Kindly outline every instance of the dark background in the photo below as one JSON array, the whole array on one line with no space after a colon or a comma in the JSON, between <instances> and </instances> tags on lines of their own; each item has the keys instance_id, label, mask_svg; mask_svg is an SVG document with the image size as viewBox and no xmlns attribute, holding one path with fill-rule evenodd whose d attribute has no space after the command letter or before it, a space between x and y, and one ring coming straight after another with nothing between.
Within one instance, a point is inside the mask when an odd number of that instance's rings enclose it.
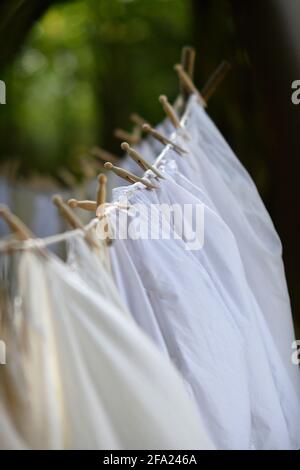
<instances>
[{"instance_id":1,"label":"dark background","mask_svg":"<svg viewBox=\"0 0 300 470\"><path fill-rule=\"evenodd\" d=\"M17 163L17 177L43 174L58 178L58 168L65 167L78 178L78 156L92 145L98 144L119 155L119 143L113 136L113 130L118 126L130 131L129 114L136 111L153 123L157 123L163 116L157 97L164 92L172 100L178 94L178 81L172 67L179 59L182 45L194 45L197 51L195 83L200 88L221 60L226 59L232 63L232 70L209 104L209 112L241 160L254 178L283 242L285 264L295 320L300 336L300 274L298 250L299 228L300 107L291 103L291 82L300 78L300 0L75 0L71 1L31 0L1 0L0 5L0 79L7 83L7 105L0 107L0 162Z\"/></svg>"}]
</instances>

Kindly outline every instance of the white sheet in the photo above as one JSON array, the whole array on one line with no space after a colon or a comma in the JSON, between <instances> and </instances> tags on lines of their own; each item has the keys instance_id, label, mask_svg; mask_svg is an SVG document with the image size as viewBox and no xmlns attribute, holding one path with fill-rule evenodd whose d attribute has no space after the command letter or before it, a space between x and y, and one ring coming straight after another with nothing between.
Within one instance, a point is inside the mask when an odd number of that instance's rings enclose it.
<instances>
[{"instance_id":1,"label":"white sheet","mask_svg":"<svg viewBox=\"0 0 300 470\"><path fill-rule=\"evenodd\" d=\"M27 446L18 434L14 426L6 412L4 406L0 401L0 420L1 424L0 429L0 450L26 450Z\"/></svg>"},{"instance_id":2,"label":"white sheet","mask_svg":"<svg viewBox=\"0 0 300 470\"><path fill-rule=\"evenodd\" d=\"M99 242L99 249L90 247L84 238L81 234L77 236L70 238L67 243L68 247L67 252L67 263L78 276L82 278L85 283L93 290L98 293L111 302L123 313L129 318L133 318L127 309L122 301L110 271L110 265L108 268L109 258L109 252L105 242Z\"/></svg>"},{"instance_id":3,"label":"white sheet","mask_svg":"<svg viewBox=\"0 0 300 470\"><path fill-rule=\"evenodd\" d=\"M186 126L189 139L177 136L177 141L183 146L190 149L190 154L181 160L175 156L181 171L197 186L204 190L212 201L214 206L224 221L234 233L242 259L247 279L251 289L264 315L286 369L294 385L296 392L300 400L300 376L298 367L292 364L291 357L291 346L294 339L294 335L289 298L282 259L282 250L280 241L277 234L252 181L246 171L227 147L219 134L215 138L216 130L211 122L206 127L201 120L200 124L197 114L207 117L192 97L189 103ZM208 147L206 142L209 138L211 143ZM201 137L201 132L205 134L205 138Z\"/></svg>"},{"instance_id":4,"label":"white sheet","mask_svg":"<svg viewBox=\"0 0 300 470\"><path fill-rule=\"evenodd\" d=\"M60 261L52 257L47 260L27 251L22 257L20 267L20 279L26 310L30 312L31 317L41 321L46 316L51 319L51 328L47 328L47 332L52 335L57 356L51 356L55 370L59 371L60 390L56 397L60 403L62 412L60 423L63 429L63 448L138 449L213 448L212 444L192 402L186 393L180 379L167 360L162 357L134 324L118 311L117 307L102 296L93 292L79 277ZM41 373L41 365L37 364L36 372Z\"/></svg>"},{"instance_id":5,"label":"white sheet","mask_svg":"<svg viewBox=\"0 0 300 470\"><path fill-rule=\"evenodd\" d=\"M186 251L183 240L145 240L128 238L114 242L122 245L122 252L126 251L142 282L161 330L171 358L185 379L197 402L201 414L217 448L226 449L248 449L252 447L251 438L251 414L244 341L239 330L205 269L199 263L191 252ZM155 191L146 191L143 185L136 184L128 188L115 189L115 199L128 197L131 204L141 203L149 207L150 202L156 203ZM118 214L111 213L109 218L114 228L121 222L118 218ZM131 224L131 235L138 236L139 227ZM147 223L148 215L142 212L140 219ZM127 264L123 268L123 277L127 276ZM162 215L158 212L158 224L162 223Z\"/></svg>"},{"instance_id":6,"label":"white sheet","mask_svg":"<svg viewBox=\"0 0 300 470\"><path fill-rule=\"evenodd\" d=\"M157 184L158 188L155 192L157 199L160 203L173 204L179 204L181 208L188 204L193 205L193 213L195 221L195 205L201 205L204 209L204 244L202 248L191 252L207 271L222 299L231 313L234 320L245 338L249 372L249 387L251 400L252 426L252 440L256 449L298 449L300 445L300 404L289 377L287 374L261 311L248 285L240 255L234 236L219 215L210 207L208 198L177 171L175 162L170 162L159 166L165 176L172 176L163 181L159 182L153 178L153 183ZM185 217L185 224L190 223ZM152 179L149 171L148 178Z\"/></svg>"}]
</instances>

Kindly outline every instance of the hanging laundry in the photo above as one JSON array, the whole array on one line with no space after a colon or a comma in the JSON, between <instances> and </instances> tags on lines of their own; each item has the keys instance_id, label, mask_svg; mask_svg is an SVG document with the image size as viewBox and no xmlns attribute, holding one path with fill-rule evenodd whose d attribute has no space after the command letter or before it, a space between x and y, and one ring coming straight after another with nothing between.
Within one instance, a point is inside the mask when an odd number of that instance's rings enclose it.
<instances>
[{"instance_id":1,"label":"hanging laundry","mask_svg":"<svg viewBox=\"0 0 300 470\"><path fill-rule=\"evenodd\" d=\"M109 256L108 252L108 248L106 244L99 240L99 248L91 248L86 241L83 234L79 234L78 236L70 238L67 242L68 247L67 252L67 263L77 274L92 289L114 304L121 311L125 313L128 318L133 318L127 310L124 303L121 300L120 296L109 269L107 265L107 260Z\"/></svg>"},{"instance_id":2,"label":"hanging laundry","mask_svg":"<svg viewBox=\"0 0 300 470\"><path fill-rule=\"evenodd\" d=\"M164 94L158 97L167 117L154 128L143 126L148 137L138 141L142 132L136 127L133 136L121 130L117 134L135 146L121 145L128 155L120 160L121 172L110 163L103 165L111 171L107 187L105 175L96 180L86 161L81 163L86 180L79 186L55 198L54 202L74 230L42 240L32 240L33 234L44 237L66 229L51 201L52 188L40 190L7 180L5 171L0 178L0 196L30 227L31 231L4 207L0 213L14 234L0 243L0 335L6 346L6 365L0 367L0 449L170 449L291 450L300 448L300 372L291 360L292 344L295 338L283 263L281 242L253 181L203 107L228 68L227 62L222 64L200 94L192 81L194 50L187 47L181 65L175 65L181 84L181 94L173 107ZM71 197L76 198L74 206L92 209L94 213L81 211L82 222L63 202ZM102 150L99 156L115 163L115 157ZM121 185L113 190L113 204L106 203L112 186ZM109 238L103 238L103 222L109 226ZM132 119L139 127L145 121L136 114ZM49 246L63 258L64 262L45 248ZM6 236L8 232L0 220L0 232Z\"/></svg>"},{"instance_id":3,"label":"hanging laundry","mask_svg":"<svg viewBox=\"0 0 300 470\"><path fill-rule=\"evenodd\" d=\"M18 434L13 424L10 420L6 413L5 408L0 401L0 419L1 423L0 432L0 450L27 450L28 448L24 442Z\"/></svg>"},{"instance_id":4,"label":"hanging laundry","mask_svg":"<svg viewBox=\"0 0 300 470\"><path fill-rule=\"evenodd\" d=\"M14 284L13 289L10 293L11 300L7 306L10 310L2 311L2 331L7 347L7 359L6 364L0 371L0 387L2 399L8 413L18 432L28 447L35 449L56 449L63 448L63 422L61 402L55 398L61 394L60 387L56 346L53 337L52 325L48 309L44 308L44 296L48 291L43 277L31 278L31 283L36 282L36 287L33 283L26 285L22 268L23 256L15 252L7 261L10 265L9 282Z\"/></svg>"},{"instance_id":5,"label":"hanging laundry","mask_svg":"<svg viewBox=\"0 0 300 470\"><path fill-rule=\"evenodd\" d=\"M224 449L251 449L251 413L244 342L240 332L209 276L191 252L186 250L184 242L167 235L158 239L139 239L139 224L148 225L148 214L141 212L135 226L134 215L130 216L130 235L127 239L115 240L122 244L122 251L127 251L139 275L161 330L171 358L185 380L189 389L193 394L197 402L199 410L217 448ZM147 191L142 184L138 183L128 188L119 188L114 191L115 200L122 201L125 196L131 205L138 204L148 207L156 202L155 191ZM108 216L114 229L124 220L112 211ZM158 227L164 227L163 214L151 206ZM126 266L123 266L123 277L127 277ZM126 229L122 227L124 233Z\"/></svg>"},{"instance_id":6,"label":"hanging laundry","mask_svg":"<svg viewBox=\"0 0 300 470\"><path fill-rule=\"evenodd\" d=\"M283 265L281 244L278 237L254 186L249 177L245 176L245 170L241 170L236 158L226 156L223 151L224 158L223 164L217 167L213 162L212 151L208 154L202 147L204 141L199 142L199 122L194 108L199 106L193 96L189 102L186 114L185 137L179 132L177 138L178 144L184 145L190 149L191 163L198 170L193 172L189 168L186 175L196 186L200 186L209 196L219 214L232 231L236 239L240 252L249 285L265 317L286 369L294 385L296 392L300 399L300 379L299 370L291 361L291 345L295 338L292 321L290 303ZM224 166L231 178L226 180ZM230 157L234 161L234 165L230 163ZM230 185L236 190L229 190ZM182 162L179 169L182 171ZM224 165L226 160L229 165Z\"/></svg>"},{"instance_id":7,"label":"hanging laundry","mask_svg":"<svg viewBox=\"0 0 300 470\"><path fill-rule=\"evenodd\" d=\"M57 411L62 411L55 422L58 426L52 448L144 449L151 448L213 448L211 442L191 399L187 395L179 378L169 363L162 357L134 324L124 314L119 312L114 304L93 291L79 277L60 261L51 256L46 258L26 251L21 257L19 270L21 295L24 312L37 322L36 334L41 333L41 341L45 339L45 330L49 339L49 345L55 342L55 355L51 354L48 375L52 373L53 383L57 388L56 393L49 393ZM42 363L47 358L44 354L33 365L33 372L39 385L39 376L44 374ZM34 421L29 431L31 435L40 430ZM43 331L40 327L47 316L51 322ZM41 399L46 399L47 391L37 388ZM42 436L35 435L36 444L42 445ZM44 437L47 433L49 423L44 420ZM45 440L43 448L48 448L49 441ZM31 439L30 447L37 447Z\"/></svg>"},{"instance_id":8,"label":"hanging laundry","mask_svg":"<svg viewBox=\"0 0 300 470\"><path fill-rule=\"evenodd\" d=\"M203 225L199 227L189 227L188 234L194 234L196 240L186 239L187 246L192 246L191 252L206 270L213 281L217 290L245 338L249 372L249 391L251 399L252 427L252 440L256 449L300 448L300 413L299 402L290 379L279 355L267 325L247 282L239 251L233 234L217 213L207 205L208 198L204 196L202 191L198 190L198 195L195 186L190 187L189 181L177 171L174 160L158 166L166 179L160 182L156 181L157 189L154 191L158 204L168 204L171 208L177 204L181 208L180 215L179 234L185 239L182 227L192 223L197 218L196 209L200 207L203 211ZM172 221L174 230L177 231L176 216ZM148 172L147 177L154 182L154 177ZM184 211L187 206L192 206L193 211ZM195 249L197 237L199 242L199 248ZM165 159L169 160L166 152ZM202 247L202 237L204 242Z\"/></svg>"}]
</instances>

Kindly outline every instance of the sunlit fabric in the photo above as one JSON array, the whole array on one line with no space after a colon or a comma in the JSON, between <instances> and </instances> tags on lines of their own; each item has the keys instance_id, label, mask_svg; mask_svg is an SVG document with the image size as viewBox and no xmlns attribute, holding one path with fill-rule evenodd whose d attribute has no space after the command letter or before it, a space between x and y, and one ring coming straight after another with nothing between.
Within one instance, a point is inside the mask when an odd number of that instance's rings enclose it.
<instances>
[{"instance_id":1,"label":"sunlit fabric","mask_svg":"<svg viewBox=\"0 0 300 470\"><path fill-rule=\"evenodd\" d=\"M36 338L30 337L31 343L36 339L39 345L48 345L48 354L40 354L41 350L36 351L37 362L30 364L31 389L25 395L36 407L32 414L37 420L26 421L26 428L22 430L22 438L33 448L100 449L167 449L187 448L212 449L212 444L191 399L187 394L181 381L169 362L161 356L136 326L111 302L91 289L73 272L59 260L51 256L46 258L27 251L21 258L19 272L20 291L22 296L25 318L30 317Z\"/></svg>"}]
</instances>

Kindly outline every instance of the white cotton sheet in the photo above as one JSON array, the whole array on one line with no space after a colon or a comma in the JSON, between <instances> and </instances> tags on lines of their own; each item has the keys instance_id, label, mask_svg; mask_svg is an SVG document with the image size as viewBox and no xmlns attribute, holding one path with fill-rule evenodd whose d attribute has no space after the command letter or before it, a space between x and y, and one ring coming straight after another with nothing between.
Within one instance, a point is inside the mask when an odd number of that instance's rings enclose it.
<instances>
[{"instance_id":1,"label":"white cotton sheet","mask_svg":"<svg viewBox=\"0 0 300 470\"><path fill-rule=\"evenodd\" d=\"M121 298L113 279L110 268L108 270L108 264L110 264L109 257L108 246L99 240L99 248L91 247L84 238L84 234L79 234L78 236L70 238L67 242L67 263L74 272L76 272L91 289L100 294L109 301L113 303L117 308L129 318L133 318L132 317Z\"/></svg>"},{"instance_id":2,"label":"white cotton sheet","mask_svg":"<svg viewBox=\"0 0 300 470\"><path fill-rule=\"evenodd\" d=\"M201 205L204 211L203 229L204 241L203 247L192 251L193 256L204 266L245 339L248 362L249 386L251 402L252 428L252 441L255 449L298 449L300 445L300 405L292 383L287 373L280 357L261 311L248 285L240 255L234 236L228 227L216 212L210 206L210 202L201 190L192 185L177 169L174 161L159 165L160 170L167 179L160 182L151 176L149 171L148 176L158 187L155 193L158 203L179 204L182 209L188 204L193 206L194 221L196 213L195 207ZM190 224L185 213L185 225ZM195 238L199 237L201 242L202 234L195 234ZM175 220L172 227L176 230Z\"/></svg>"},{"instance_id":3,"label":"white cotton sheet","mask_svg":"<svg viewBox=\"0 0 300 470\"><path fill-rule=\"evenodd\" d=\"M282 250L280 241L267 212L250 177L224 141L203 110L200 109L193 96L189 103L187 112L185 137L179 133L176 138L179 144L190 150L189 154L180 160L178 156L174 156L181 172L194 184L202 189L209 196L216 210L235 235L249 285L262 311L289 376L293 383L297 395L300 400L300 379L299 368L291 363L291 345L295 338L292 320L290 303L282 259Z\"/></svg>"},{"instance_id":4,"label":"white cotton sheet","mask_svg":"<svg viewBox=\"0 0 300 470\"><path fill-rule=\"evenodd\" d=\"M6 364L0 371L0 391L3 405L20 436L29 448L38 449L48 448L53 449L61 448L63 443L62 428L61 424L62 414L59 401L54 398L59 391L57 363L50 318L47 311L39 302L47 286L43 285L44 278L40 278L37 285L32 284L28 285L26 278L18 268L19 258L17 254L10 259L12 265L10 276L10 282L17 285L12 293L12 307L9 312L4 312L2 319L2 333L5 339L7 352ZM29 307L33 304L34 308Z\"/></svg>"},{"instance_id":5,"label":"white cotton sheet","mask_svg":"<svg viewBox=\"0 0 300 470\"><path fill-rule=\"evenodd\" d=\"M187 449L194 448L212 449L213 445L198 415L194 404L187 395L181 380L168 361L162 357L137 327L122 314L114 304L95 292L64 264L54 257L42 258L33 253L27 252L22 255L19 270L25 308L32 318L42 319L46 317L51 319L51 327L46 330L52 334L56 355L51 357L58 372L60 386L52 400L60 402L62 413L60 423L63 430L63 448L78 449ZM35 372L40 374L42 364L37 364Z\"/></svg>"},{"instance_id":6,"label":"white cotton sheet","mask_svg":"<svg viewBox=\"0 0 300 470\"><path fill-rule=\"evenodd\" d=\"M111 263L113 274L120 296L130 312L136 323L153 342L166 357L169 357L168 348L167 348L163 333L160 328L159 323L154 312L146 291L143 285L143 280L131 259L131 257L121 240L115 239L110 249Z\"/></svg>"},{"instance_id":7,"label":"white cotton sheet","mask_svg":"<svg viewBox=\"0 0 300 470\"><path fill-rule=\"evenodd\" d=\"M171 358L184 378L198 405L199 410L212 437L215 446L220 449L252 449L251 434L251 412L244 340L239 329L207 272L195 258L192 253L186 250L185 243L179 239L167 239L145 240L138 237L139 227L133 224L134 216L132 216L130 227L131 238L114 241L122 246L122 251L126 251L141 280L161 330ZM146 191L143 185L137 184L127 188L118 188L115 192L115 199L127 197L131 204L143 204L148 208L150 203L157 203L156 191ZM124 220L118 218L118 214L111 213L109 217L113 227L117 227ZM163 217L160 211L153 209L156 214L157 225L161 225ZM142 211L140 215L143 222L147 223L148 215ZM123 276L126 277L127 265L123 267Z\"/></svg>"},{"instance_id":8,"label":"white cotton sheet","mask_svg":"<svg viewBox=\"0 0 300 470\"><path fill-rule=\"evenodd\" d=\"M18 434L14 425L7 414L5 409L2 403L0 401L0 424L1 422L0 429L0 450L27 450L28 448L25 443L22 439Z\"/></svg>"}]
</instances>

